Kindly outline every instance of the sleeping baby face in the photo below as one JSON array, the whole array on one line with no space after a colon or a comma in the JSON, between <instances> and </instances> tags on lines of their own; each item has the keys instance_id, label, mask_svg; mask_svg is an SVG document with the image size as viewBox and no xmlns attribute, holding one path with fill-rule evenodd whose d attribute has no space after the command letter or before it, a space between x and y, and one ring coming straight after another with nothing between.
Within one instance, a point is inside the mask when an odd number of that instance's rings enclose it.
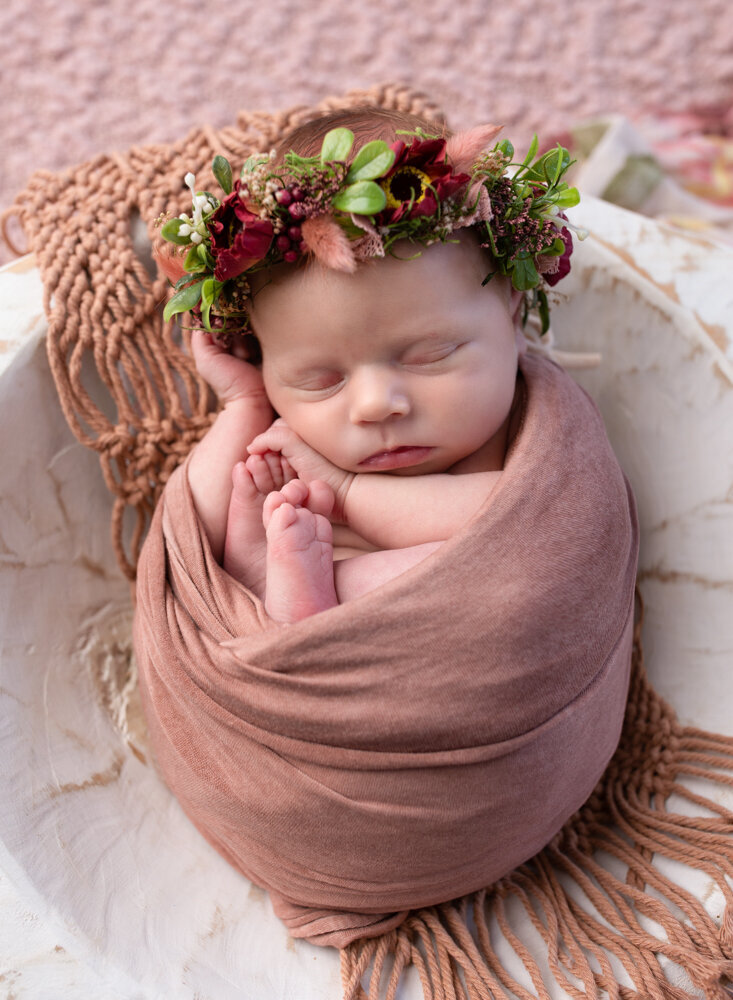
<instances>
[{"instance_id":1,"label":"sleeping baby face","mask_svg":"<svg viewBox=\"0 0 733 1000\"><path fill-rule=\"evenodd\" d=\"M254 296L249 316L262 348L264 385L275 409L304 441L335 465L352 472L386 472L409 475L444 472L468 456L476 456L476 468L502 468L509 415L515 392L518 355L525 342L515 318L520 294L512 291L507 280L498 276L482 288L488 260L473 239L464 235L459 244L433 244L412 260L386 258L362 263L353 275L313 266L301 269L280 268ZM395 251L405 258L415 252L411 244L398 244Z\"/></svg>"}]
</instances>

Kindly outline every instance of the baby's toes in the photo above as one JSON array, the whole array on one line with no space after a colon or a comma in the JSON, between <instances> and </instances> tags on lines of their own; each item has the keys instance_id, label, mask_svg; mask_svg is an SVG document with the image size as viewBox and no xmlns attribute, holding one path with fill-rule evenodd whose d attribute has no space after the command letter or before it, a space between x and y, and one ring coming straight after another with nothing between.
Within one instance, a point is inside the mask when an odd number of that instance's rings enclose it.
<instances>
[{"instance_id":1,"label":"baby's toes","mask_svg":"<svg viewBox=\"0 0 733 1000\"><path fill-rule=\"evenodd\" d=\"M289 505L293 507L301 507L308 494L308 488L301 480L295 479L283 486L282 490L269 492L265 499L262 512L264 527L268 528L273 517L278 510L285 505Z\"/></svg>"},{"instance_id":2,"label":"baby's toes","mask_svg":"<svg viewBox=\"0 0 733 1000\"><path fill-rule=\"evenodd\" d=\"M314 480L308 485L309 493L307 504L308 509L319 515L323 515L328 518L332 512L335 500L335 495L333 490L327 483L322 480Z\"/></svg>"},{"instance_id":3,"label":"baby's toes","mask_svg":"<svg viewBox=\"0 0 733 1000\"><path fill-rule=\"evenodd\" d=\"M229 510L241 508L248 510L262 502L262 497L244 461L236 463L232 471L232 492Z\"/></svg>"}]
</instances>

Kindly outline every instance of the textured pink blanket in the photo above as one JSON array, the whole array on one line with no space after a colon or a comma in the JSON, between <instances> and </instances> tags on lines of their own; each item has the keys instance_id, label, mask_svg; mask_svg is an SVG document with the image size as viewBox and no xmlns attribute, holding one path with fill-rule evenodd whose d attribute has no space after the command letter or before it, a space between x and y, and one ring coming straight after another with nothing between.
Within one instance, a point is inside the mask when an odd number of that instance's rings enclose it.
<instances>
[{"instance_id":1,"label":"textured pink blanket","mask_svg":"<svg viewBox=\"0 0 733 1000\"><path fill-rule=\"evenodd\" d=\"M173 475L160 502L140 560L135 639L145 711L159 768L190 818L217 850L250 879L269 890L277 913L295 936L338 947L397 925L406 910L454 898L488 885L542 848L589 795L615 749L621 729L629 675L638 532L633 496L608 443L599 413L590 398L554 363L530 354L520 360L524 411L499 483L473 521L418 566L370 594L284 628L269 622L262 604L214 562L194 509L184 466Z\"/></svg>"}]
</instances>

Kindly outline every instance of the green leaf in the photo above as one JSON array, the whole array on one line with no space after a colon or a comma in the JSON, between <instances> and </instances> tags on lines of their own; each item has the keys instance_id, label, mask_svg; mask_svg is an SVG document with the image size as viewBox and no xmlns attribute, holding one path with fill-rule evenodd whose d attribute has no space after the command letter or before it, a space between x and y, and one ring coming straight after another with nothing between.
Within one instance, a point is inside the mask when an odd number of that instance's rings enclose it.
<instances>
[{"instance_id":1,"label":"green leaf","mask_svg":"<svg viewBox=\"0 0 733 1000\"><path fill-rule=\"evenodd\" d=\"M498 150L505 156L509 157L510 160L514 157L514 148L512 143L508 140L501 140L497 145Z\"/></svg>"},{"instance_id":2,"label":"green leaf","mask_svg":"<svg viewBox=\"0 0 733 1000\"><path fill-rule=\"evenodd\" d=\"M561 237L557 237L549 248L542 251L543 254L550 256L557 256L562 255L565 251L565 243Z\"/></svg>"},{"instance_id":3,"label":"green leaf","mask_svg":"<svg viewBox=\"0 0 733 1000\"><path fill-rule=\"evenodd\" d=\"M518 290L526 291L536 287L540 279L534 263L530 257L519 257L515 259L511 272L513 287Z\"/></svg>"},{"instance_id":4,"label":"green leaf","mask_svg":"<svg viewBox=\"0 0 733 1000\"><path fill-rule=\"evenodd\" d=\"M182 290L176 293L168 302L164 310L163 318L167 322L173 316L179 313L191 310L196 306L199 301L201 295L201 291L204 281L200 280L186 287Z\"/></svg>"},{"instance_id":5,"label":"green leaf","mask_svg":"<svg viewBox=\"0 0 733 1000\"><path fill-rule=\"evenodd\" d=\"M526 179L530 181L534 180L554 186L562 174L567 169L570 159L568 152L562 147L558 146L544 154L527 172Z\"/></svg>"},{"instance_id":6,"label":"green leaf","mask_svg":"<svg viewBox=\"0 0 733 1000\"><path fill-rule=\"evenodd\" d=\"M163 226L161 230L161 236L168 241L178 245L186 245L190 243L190 236L179 236L178 231L184 223L184 220L177 218L168 221Z\"/></svg>"},{"instance_id":7,"label":"green leaf","mask_svg":"<svg viewBox=\"0 0 733 1000\"><path fill-rule=\"evenodd\" d=\"M230 194L233 188L233 178L231 165L227 159L222 155L218 155L214 158L212 167L214 176L217 181L226 194Z\"/></svg>"},{"instance_id":8,"label":"green leaf","mask_svg":"<svg viewBox=\"0 0 733 1000\"><path fill-rule=\"evenodd\" d=\"M340 211L361 215L372 215L381 211L386 206L386 195L380 186L373 181L360 181L351 185L337 195L333 202L333 206Z\"/></svg>"},{"instance_id":9,"label":"green leaf","mask_svg":"<svg viewBox=\"0 0 733 1000\"><path fill-rule=\"evenodd\" d=\"M562 172L563 172L563 164L566 158L562 155L567 152L562 147L558 146L558 154L556 160L556 165L552 181L552 185L555 186L558 182Z\"/></svg>"},{"instance_id":10,"label":"green leaf","mask_svg":"<svg viewBox=\"0 0 733 1000\"><path fill-rule=\"evenodd\" d=\"M211 331L210 322L210 311L215 298L215 280L212 278L207 278L203 283L201 290L201 310L203 322L207 331Z\"/></svg>"},{"instance_id":11,"label":"green leaf","mask_svg":"<svg viewBox=\"0 0 733 1000\"><path fill-rule=\"evenodd\" d=\"M352 182L370 180L383 176L393 165L395 158L395 154L383 140L376 140L366 144L358 153L346 177L346 182Z\"/></svg>"},{"instance_id":12,"label":"green leaf","mask_svg":"<svg viewBox=\"0 0 733 1000\"><path fill-rule=\"evenodd\" d=\"M539 143L537 135L535 134L527 154L523 161L522 166L528 166L532 161L536 155Z\"/></svg>"},{"instance_id":13,"label":"green leaf","mask_svg":"<svg viewBox=\"0 0 733 1000\"><path fill-rule=\"evenodd\" d=\"M212 304L214 300L214 291L215 281L213 277L209 277L203 281L201 289L201 299L202 309Z\"/></svg>"},{"instance_id":14,"label":"green leaf","mask_svg":"<svg viewBox=\"0 0 733 1000\"><path fill-rule=\"evenodd\" d=\"M354 139L354 134L349 129L343 128L337 128L331 130L325 135L322 146L320 155L321 163L325 163L329 161L335 161L344 162L347 158L351 149Z\"/></svg>"},{"instance_id":15,"label":"green leaf","mask_svg":"<svg viewBox=\"0 0 733 1000\"><path fill-rule=\"evenodd\" d=\"M537 306L541 322L541 335L545 334L549 328L550 324L548 299L546 294L543 290L539 290L537 294Z\"/></svg>"},{"instance_id":16,"label":"green leaf","mask_svg":"<svg viewBox=\"0 0 733 1000\"><path fill-rule=\"evenodd\" d=\"M240 172L240 177L244 178L246 174L252 173L259 165L267 161L267 157L260 154L253 154L246 160Z\"/></svg>"},{"instance_id":17,"label":"green leaf","mask_svg":"<svg viewBox=\"0 0 733 1000\"><path fill-rule=\"evenodd\" d=\"M206 267L206 261L201 259L199 252L201 245L192 245L184 261L184 267L187 272L194 273L199 272Z\"/></svg>"},{"instance_id":18,"label":"green leaf","mask_svg":"<svg viewBox=\"0 0 733 1000\"><path fill-rule=\"evenodd\" d=\"M572 207L576 205L580 202L580 196L577 188L573 187L560 192L558 196L553 199L554 203L561 209Z\"/></svg>"}]
</instances>

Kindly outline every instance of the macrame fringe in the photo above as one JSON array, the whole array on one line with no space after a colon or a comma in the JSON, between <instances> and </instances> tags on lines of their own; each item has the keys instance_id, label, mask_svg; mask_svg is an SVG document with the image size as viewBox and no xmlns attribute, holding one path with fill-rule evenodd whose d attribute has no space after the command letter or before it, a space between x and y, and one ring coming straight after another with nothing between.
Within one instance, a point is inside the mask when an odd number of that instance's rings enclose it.
<instances>
[{"instance_id":1,"label":"macrame fringe","mask_svg":"<svg viewBox=\"0 0 733 1000\"><path fill-rule=\"evenodd\" d=\"M416 966L425 1000L491 1000L513 996L521 1000L551 1000L559 987L574 1000L689 1000L701 996L709 1000L731 1000L733 989L733 812L680 782L685 776L733 790L733 739L678 725L674 712L650 687L644 671L640 614L635 629L631 689L620 747L590 799L542 852L495 885L449 903L413 911L400 926L382 937L359 940L341 950L342 1000L395 1000L408 965ZM655 856L703 871L719 890L726 905L720 922L708 914L698 899L652 863ZM687 816L667 810L672 794L713 815ZM528 988L506 970L507 946L512 949L532 987ZM532 924L535 940L530 944L516 932L518 912ZM690 989L672 982L665 973L671 963L687 973ZM649 931L649 920L655 923L659 933ZM543 951L544 973L537 957Z\"/></svg>"}]
</instances>

